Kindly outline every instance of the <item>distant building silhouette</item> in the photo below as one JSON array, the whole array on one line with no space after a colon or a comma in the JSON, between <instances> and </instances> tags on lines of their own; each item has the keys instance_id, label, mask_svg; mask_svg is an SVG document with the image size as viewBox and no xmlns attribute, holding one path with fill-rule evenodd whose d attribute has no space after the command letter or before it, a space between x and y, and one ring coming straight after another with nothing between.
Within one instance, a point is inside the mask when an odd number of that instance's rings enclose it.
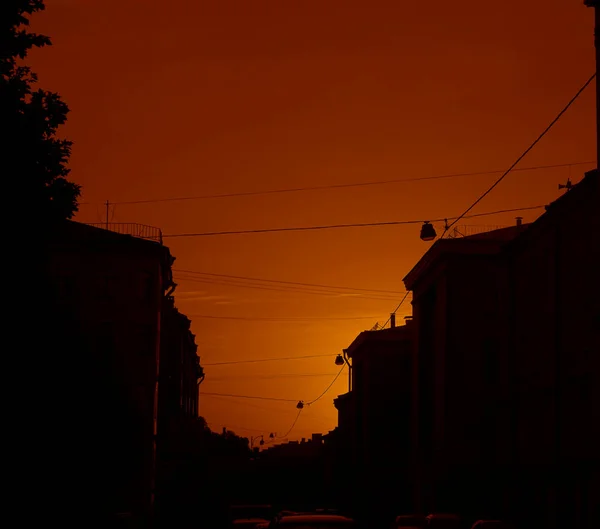
<instances>
[{"instance_id":1,"label":"distant building silhouette","mask_svg":"<svg viewBox=\"0 0 600 529\"><path fill-rule=\"evenodd\" d=\"M413 291L413 311L416 328L412 425L413 452L416 463L414 476L416 505L422 512L457 510L468 516L508 514L550 525L558 519L583 528L593 527L591 505L598 493L599 420L590 420L600 410L598 394L589 389L599 384L600 364L596 352L600 350L598 317L600 296L598 285L600 216L597 170L591 172L578 184L551 205L545 214L533 223L460 238L438 240L404 279L406 288Z\"/></svg>"},{"instance_id":2,"label":"distant building silhouette","mask_svg":"<svg viewBox=\"0 0 600 529\"><path fill-rule=\"evenodd\" d=\"M338 426L332 435L336 441L337 464L335 473L339 480L337 487L352 503L368 505L367 509L374 510L381 515L395 516L396 510L411 509L409 481L410 477L410 410L411 395L413 326L410 320L406 325L379 330L363 331L344 352L351 366L351 391L336 398L334 404L338 410Z\"/></svg>"},{"instance_id":3,"label":"distant building silhouette","mask_svg":"<svg viewBox=\"0 0 600 529\"><path fill-rule=\"evenodd\" d=\"M273 504L281 505L285 508L303 510L312 508L321 507L329 500L325 486L325 471L326 473L324 439L322 434L314 434L308 439L304 438L299 441L292 441L272 446L260 452L254 462L253 478L248 486L253 487Z\"/></svg>"}]
</instances>

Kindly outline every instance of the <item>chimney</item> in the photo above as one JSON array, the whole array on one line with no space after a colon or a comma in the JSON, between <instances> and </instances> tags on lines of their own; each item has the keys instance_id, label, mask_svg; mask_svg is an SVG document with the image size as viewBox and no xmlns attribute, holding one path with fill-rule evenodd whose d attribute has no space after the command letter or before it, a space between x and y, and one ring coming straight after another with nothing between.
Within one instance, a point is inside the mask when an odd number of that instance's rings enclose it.
<instances>
[{"instance_id":1,"label":"chimney","mask_svg":"<svg viewBox=\"0 0 600 529\"><path fill-rule=\"evenodd\" d=\"M391 313L390 318L390 328L395 328L396 326L396 317L395 313Z\"/></svg>"},{"instance_id":2,"label":"chimney","mask_svg":"<svg viewBox=\"0 0 600 529\"><path fill-rule=\"evenodd\" d=\"M516 224L517 226L521 226L522 224L523 217L516 217Z\"/></svg>"}]
</instances>

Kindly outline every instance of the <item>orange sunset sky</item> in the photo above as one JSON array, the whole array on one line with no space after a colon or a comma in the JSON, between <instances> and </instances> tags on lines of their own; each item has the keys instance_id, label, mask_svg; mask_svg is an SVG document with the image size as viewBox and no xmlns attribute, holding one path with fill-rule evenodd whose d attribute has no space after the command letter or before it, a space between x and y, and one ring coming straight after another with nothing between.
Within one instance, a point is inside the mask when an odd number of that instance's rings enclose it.
<instances>
[{"instance_id":1,"label":"orange sunset sky","mask_svg":"<svg viewBox=\"0 0 600 529\"><path fill-rule=\"evenodd\" d=\"M84 187L78 222L103 222L108 199L111 222L133 222L160 227L165 235L268 228L444 218L459 215L501 175L508 168L554 118L594 71L593 12L579 0L452 0L269 0L46 0L46 11L33 17L31 29L51 36L54 46L32 52L28 60L45 89L59 92L72 111L61 133L74 141L71 178ZM296 400L311 401L320 395L338 371L333 358L362 331L384 322L404 294L403 277L431 245L419 239L419 224L393 226L195 237L165 237L175 257L176 306L190 317L207 379L201 386L200 411L215 431L225 426L243 436L285 434L297 416ZM559 196L558 184L577 180L595 165L594 82L518 167L563 166L513 172L472 211L476 213L546 204ZM288 439L331 430L338 421L332 399L348 389L345 372L320 400L304 410ZM470 176L231 197L165 201L161 199L407 179L476 172ZM517 212L461 220L459 225L496 226L512 225ZM203 273L346 287L353 289L322 288L207 276ZM212 365L218 362L312 356L304 359ZM520 213L528 223L544 212L540 208ZM399 322L410 312L410 297L397 313ZM222 394L264 397L268 400L226 397Z\"/></svg>"}]
</instances>

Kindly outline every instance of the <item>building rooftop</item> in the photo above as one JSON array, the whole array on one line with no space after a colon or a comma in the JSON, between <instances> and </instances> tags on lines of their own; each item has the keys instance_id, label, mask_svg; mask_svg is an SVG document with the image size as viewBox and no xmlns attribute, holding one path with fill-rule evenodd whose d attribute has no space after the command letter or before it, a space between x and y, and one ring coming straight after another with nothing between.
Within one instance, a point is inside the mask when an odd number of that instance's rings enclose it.
<instances>
[{"instance_id":1,"label":"building rooftop","mask_svg":"<svg viewBox=\"0 0 600 529\"><path fill-rule=\"evenodd\" d=\"M168 248L162 245L162 236L159 229L147 226L134 224L127 224L132 227L131 231L135 232L134 226L141 227L137 235L134 233L122 233L116 230L106 229L106 224L99 225L85 224L74 221L66 220L58 225L53 231L53 242L57 244L68 244L73 243L90 246L96 245L103 246L107 244L114 248L134 248L137 250L158 251L162 253L169 253ZM142 228L148 228L148 236L141 236L145 233Z\"/></svg>"},{"instance_id":2,"label":"building rooftop","mask_svg":"<svg viewBox=\"0 0 600 529\"><path fill-rule=\"evenodd\" d=\"M345 351L350 358L364 346L370 343L393 342L398 342L411 339L412 323L409 319L405 325L376 330L370 330L361 332L348 347Z\"/></svg>"},{"instance_id":3,"label":"building rooftop","mask_svg":"<svg viewBox=\"0 0 600 529\"><path fill-rule=\"evenodd\" d=\"M513 240L529 228L530 224L521 224L513 226L453 239L438 239L421 258L403 279L406 289L412 291L416 283L431 269L433 265L446 256L455 254L470 255L493 255L499 253L504 245Z\"/></svg>"},{"instance_id":4,"label":"building rooftop","mask_svg":"<svg viewBox=\"0 0 600 529\"><path fill-rule=\"evenodd\" d=\"M447 238L436 241L403 279L406 288L411 291L420 278L442 257L453 254L474 255L491 255L499 253L509 244L515 244L519 241L527 239L553 219L559 218L565 210L576 207L587 200L598 200L598 185L599 173L597 169L586 173L581 181L546 207L546 212L532 223L513 226L453 239Z\"/></svg>"}]
</instances>

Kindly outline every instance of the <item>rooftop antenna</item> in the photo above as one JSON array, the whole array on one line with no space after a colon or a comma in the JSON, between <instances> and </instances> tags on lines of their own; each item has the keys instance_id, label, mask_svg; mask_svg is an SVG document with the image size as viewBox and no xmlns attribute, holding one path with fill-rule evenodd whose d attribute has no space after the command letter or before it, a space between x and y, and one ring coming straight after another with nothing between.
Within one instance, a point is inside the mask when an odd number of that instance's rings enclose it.
<instances>
[{"instance_id":1,"label":"rooftop antenna","mask_svg":"<svg viewBox=\"0 0 600 529\"><path fill-rule=\"evenodd\" d=\"M570 179L571 178L568 178L566 184L558 184L558 190L565 189L568 191L572 188L572 183Z\"/></svg>"}]
</instances>

